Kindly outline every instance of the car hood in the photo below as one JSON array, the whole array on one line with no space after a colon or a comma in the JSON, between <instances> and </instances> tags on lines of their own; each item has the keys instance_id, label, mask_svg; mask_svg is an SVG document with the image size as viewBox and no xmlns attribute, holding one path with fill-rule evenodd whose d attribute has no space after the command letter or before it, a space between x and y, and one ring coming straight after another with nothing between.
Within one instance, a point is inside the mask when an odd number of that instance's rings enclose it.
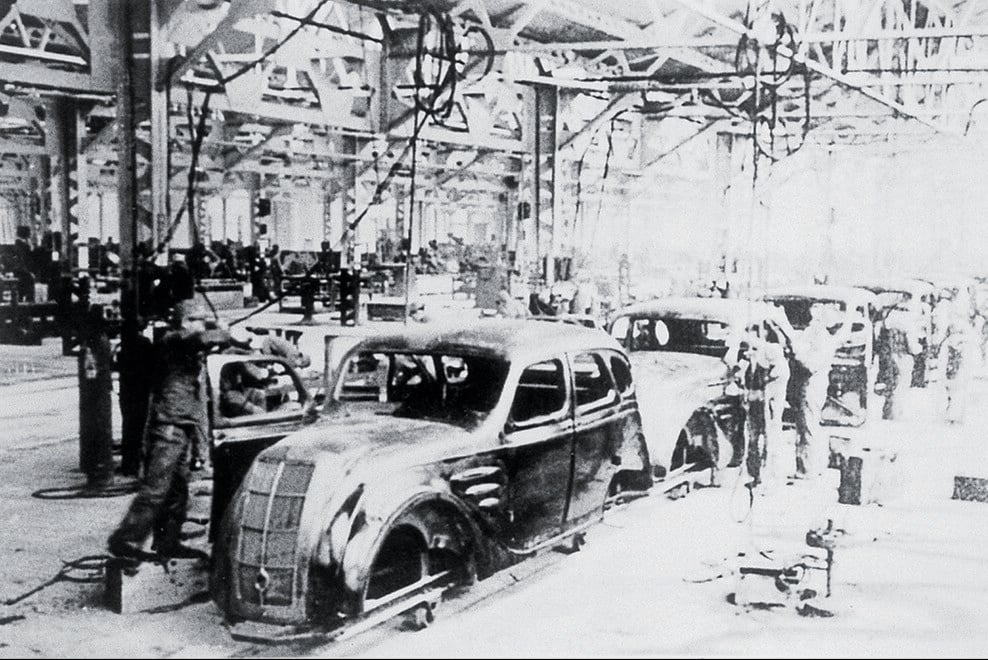
<instances>
[{"instance_id":1,"label":"car hood","mask_svg":"<svg viewBox=\"0 0 988 660\"><path fill-rule=\"evenodd\" d=\"M694 354L667 352L631 352L630 356L636 388L643 429L652 462L668 466L680 432L696 410L723 396L728 372L726 364L720 358Z\"/></svg>"},{"instance_id":2,"label":"car hood","mask_svg":"<svg viewBox=\"0 0 988 660\"><path fill-rule=\"evenodd\" d=\"M639 351L628 354L636 377L659 382L659 379L668 383L669 387L676 390L682 389L683 385L694 384L698 386L705 385L715 381L721 381L726 378L727 368L723 360L710 356L686 353L654 351Z\"/></svg>"},{"instance_id":3,"label":"car hood","mask_svg":"<svg viewBox=\"0 0 988 660\"><path fill-rule=\"evenodd\" d=\"M446 423L434 421L369 414L347 414L340 412L293 433L265 452L265 456L278 460L314 462L327 455L339 456L348 462L372 456L381 458L402 453L404 461L416 462L430 459L467 443L474 433Z\"/></svg>"}]
</instances>

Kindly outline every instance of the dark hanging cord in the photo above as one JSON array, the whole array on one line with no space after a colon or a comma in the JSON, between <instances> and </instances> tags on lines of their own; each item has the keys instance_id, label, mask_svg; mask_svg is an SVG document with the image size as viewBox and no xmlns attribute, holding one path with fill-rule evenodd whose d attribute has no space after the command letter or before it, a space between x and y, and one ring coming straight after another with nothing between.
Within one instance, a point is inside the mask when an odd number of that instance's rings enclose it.
<instances>
[{"instance_id":1,"label":"dark hanging cord","mask_svg":"<svg viewBox=\"0 0 988 660\"><path fill-rule=\"evenodd\" d=\"M305 17L300 19L294 16L288 17L298 21L298 24L282 39L269 48L260 56L254 60L245 64L229 75L222 78L219 82L221 87L225 86L266 61L279 50L303 29L312 23L314 18L321 9L331 1L329 0L320 0L317 4Z\"/></svg>"},{"instance_id":2,"label":"dark hanging cord","mask_svg":"<svg viewBox=\"0 0 988 660\"><path fill-rule=\"evenodd\" d=\"M431 6L424 9L420 17L417 38L417 48L413 78L416 87L414 99L417 117L413 119L413 130L402 151L389 168L384 177L379 180L369 202L355 218L346 225L339 243L345 246L373 206L380 203L382 195L402 168L405 160L416 149L416 143L423 128L431 121L441 125L444 120L449 118L455 105L455 93L456 81L460 74L456 67L456 56L459 51L451 18ZM267 309L281 299L280 295L264 305L230 323L231 326L242 322ZM438 55L434 55L426 46L427 37L434 27L438 41ZM314 269L314 265L307 270L306 275ZM488 58L494 58L492 50ZM427 57L431 60L427 67Z\"/></svg>"}]
</instances>

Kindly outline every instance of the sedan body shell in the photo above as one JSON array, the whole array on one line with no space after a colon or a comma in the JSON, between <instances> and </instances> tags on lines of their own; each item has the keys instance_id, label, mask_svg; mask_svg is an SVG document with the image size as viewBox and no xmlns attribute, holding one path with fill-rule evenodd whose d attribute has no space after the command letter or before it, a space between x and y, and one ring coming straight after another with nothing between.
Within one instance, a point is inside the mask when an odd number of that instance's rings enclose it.
<instances>
[{"instance_id":1,"label":"sedan body shell","mask_svg":"<svg viewBox=\"0 0 988 660\"><path fill-rule=\"evenodd\" d=\"M327 409L322 418L260 454L228 510L219 544L214 596L229 616L284 624L331 623L359 614L378 601L375 561L403 530L415 530L430 565L452 557L468 558L469 573L480 578L599 518L617 469L649 473L633 386L613 392L604 405L578 406L575 400L573 355L601 355L601 366L627 360L618 344L601 332L564 324L535 324L525 321L487 320L450 328L426 327L365 339L347 351L342 363L369 354L396 354L474 356L508 365L502 393L486 417L473 427L359 410L344 399L344 369L332 370ZM514 396L527 366L554 360L567 374L566 404L559 414L524 423L512 421Z\"/></svg>"},{"instance_id":2,"label":"sedan body shell","mask_svg":"<svg viewBox=\"0 0 988 660\"><path fill-rule=\"evenodd\" d=\"M792 329L781 310L765 303L739 299L672 297L631 305L616 312L610 326L611 335L619 329L621 319L683 320L709 322L724 325L726 336L720 356L693 352L665 350L645 351L630 350L629 355L634 371L644 431L653 465L670 466L682 432L692 421L716 433L718 446L717 464L722 468L735 459L741 430L740 391L735 388L735 379L732 374L733 359L749 327L769 324L786 343L791 339Z\"/></svg>"}]
</instances>

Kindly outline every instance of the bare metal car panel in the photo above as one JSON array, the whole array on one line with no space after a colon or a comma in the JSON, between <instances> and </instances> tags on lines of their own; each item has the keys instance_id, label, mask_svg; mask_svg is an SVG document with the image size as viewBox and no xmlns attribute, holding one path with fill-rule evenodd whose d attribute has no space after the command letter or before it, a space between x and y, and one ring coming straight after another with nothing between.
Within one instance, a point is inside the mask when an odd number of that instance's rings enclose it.
<instances>
[{"instance_id":1,"label":"bare metal car panel","mask_svg":"<svg viewBox=\"0 0 988 660\"><path fill-rule=\"evenodd\" d=\"M644 319L714 323L723 328L724 340L701 345L674 345L662 350L629 350L628 355L634 370L644 431L653 465L670 466L682 432L692 420L703 418L707 431L715 431L717 438L707 439L717 444L716 465L723 467L736 458L740 444L741 420L737 393L729 393L728 387L733 381L729 354L736 349L748 326L769 324L785 343L791 341L793 330L781 310L765 302L736 299L686 297L669 297L632 305L619 310L611 321L610 329L612 336L622 319L629 319L629 342L632 322Z\"/></svg>"},{"instance_id":2,"label":"bare metal car panel","mask_svg":"<svg viewBox=\"0 0 988 660\"><path fill-rule=\"evenodd\" d=\"M668 466L681 431L696 411L709 405L714 401L724 396L724 389L728 382L726 365L721 359L708 356L682 353L632 352L630 356L638 386L638 395L643 431L648 443L653 463Z\"/></svg>"},{"instance_id":3,"label":"bare metal car panel","mask_svg":"<svg viewBox=\"0 0 988 660\"><path fill-rule=\"evenodd\" d=\"M641 441L641 425L633 389L613 391L605 402L582 410L574 401L571 354L592 353L604 360L625 360L619 346L601 332L563 325L535 324L524 321L482 321L454 329L419 328L363 341L348 352L344 362L369 354L471 354L506 362L508 369L501 396L485 419L470 428L424 419L365 413L340 398L345 369L330 369L333 378L324 418L282 440L259 456L231 505L216 552L218 563L213 590L217 600L230 617L293 624L340 621L382 600L371 566L403 529L416 530L429 556L470 558L472 569L480 578L523 557L567 532L600 518L613 475L620 469L648 473ZM522 372L540 360L558 361L566 373L566 405L558 413L528 424L511 422L509 415Z\"/></svg>"}]
</instances>

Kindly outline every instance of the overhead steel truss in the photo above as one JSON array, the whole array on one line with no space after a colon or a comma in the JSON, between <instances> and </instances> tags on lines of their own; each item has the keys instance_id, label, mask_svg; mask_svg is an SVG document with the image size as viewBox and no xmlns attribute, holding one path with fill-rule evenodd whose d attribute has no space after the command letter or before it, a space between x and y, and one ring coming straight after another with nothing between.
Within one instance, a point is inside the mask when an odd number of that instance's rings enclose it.
<instances>
[{"instance_id":1,"label":"overhead steel truss","mask_svg":"<svg viewBox=\"0 0 988 660\"><path fill-rule=\"evenodd\" d=\"M714 101L730 98L734 108L759 107L753 84L759 73L737 67L738 49L754 45L777 60L792 60L804 75L778 87L781 97L811 99L812 126L840 139L850 121L862 131L900 130L902 116L941 133L964 133L988 83L988 13L980 0L958 2L887 0L775 0L750 7L742 0L645 0L604 5L586 0L451 0L440 4L456 21L462 72L449 121L421 129L420 184L426 188L491 195L493 186L535 202L541 222L564 231L581 210L570 194L550 196L542 177L548 169L556 179L553 190L578 189L585 195L602 195L604 188L580 183L610 170L609 191L640 186L641 175L660 166L656 157L692 133L688 129L655 147L666 120L694 121L700 140L712 139L711 125L738 123L738 115ZM348 195L348 214L358 214L352 192L330 182L347 181L372 192L392 168L397 196L408 181L399 161L413 130L415 33L417 14L381 0L231 0L225 1L155 0L152 13L134 28L136 80L141 84L136 112L138 199L159 225L169 219L158 210L168 201L156 188L185 186L190 160L189 104L195 122L209 98L196 187L205 193L239 187L290 190L297 180L326 186L329 196ZM99 189L114 186L119 129L112 117L113 76L106 0L7 0L0 9L0 190L24 190L26 161L46 155L46 99L64 97L73 100L84 184ZM793 39L773 45L765 34L773 13L784 15ZM553 98L552 140L541 127L536 98ZM783 108L778 120L799 123L805 112ZM292 32L292 45L267 56L270 49ZM517 193L504 181L521 179ZM840 118L843 133L827 125ZM162 161L170 148L170 170Z\"/></svg>"}]
</instances>

